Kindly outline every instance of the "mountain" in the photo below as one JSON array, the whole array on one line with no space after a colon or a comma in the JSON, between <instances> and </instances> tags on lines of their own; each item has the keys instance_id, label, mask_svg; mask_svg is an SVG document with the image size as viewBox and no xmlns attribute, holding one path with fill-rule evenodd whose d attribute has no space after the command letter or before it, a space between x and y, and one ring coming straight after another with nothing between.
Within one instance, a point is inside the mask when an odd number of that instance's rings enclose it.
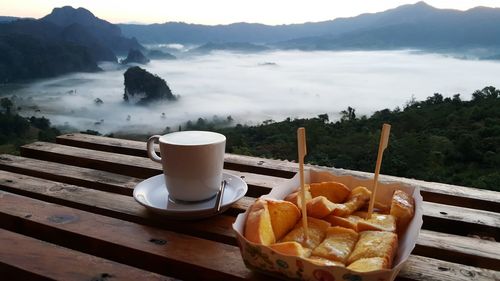
<instances>
[{"instance_id":1,"label":"mountain","mask_svg":"<svg viewBox=\"0 0 500 281\"><path fill-rule=\"evenodd\" d=\"M83 8L75 8L68 6L58 8L54 8L52 13L40 19L40 21L49 22L61 27L76 26L90 35L101 45L110 49L117 54L127 54L130 49L137 49L144 50L143 46L139 44L135 38L125 38L118 26L96 17L89 11Z\"/></svg>"},{"instance_id":2,"label":"mountain","mask_svg":"<svg viewBox=\"0 0 500 281\"><path fill-rule=\"evenodd\" d=\"M126 36L135 36L140 41L146 43L165 43L202 44L208 42L224 43L233 42L244 42L263 43L281 48L316 49L383 49L406 48L441 49L459 49L482 48L495 49L500 48L500 9L494 8L477 7L466 11L447 9L437 9L423 2L405 5L379 13L369 13L349 18L339 18L334 20L311 23L272 26L260 24L240 23L211 26L173 22L168 22L163 24L141 25L121 24L121 28Z\"/></svg>"},{"instance_id":3,"label":"mountain","mask_svg":"<svg viewBox=\"0 0 500 281\"><path fill-rule=\"evenodd\" d=\"M125 88L123 97L125 102L140 105L145 105L152 102L155 102L164 100L173 101L177 100L177 97L172 94L171 90L165 80L158 76L150 73L144 69L136 66L127 69L124 75L124 82Z\"/></svg>"},{"instance_id":4,"label":"mountain","mask_svg":"<svg viewBox=\"0 0 500 281\"><path fill-rule=\"evenodd\" d=\"M5 16L0 16L0 23L3 22L10 22L18 19L17 17Z\"/></svg>"},{"instance_id":5,"label":"mountain","mask_svg":"<svg viewBox=\"0 0 500 281\"><path fill-rule=\"evenodd\" d=\"M96 17L88 10L81 8L76 9L68 7L55 8L52 13L40 19L18 19L13 21L0 23L0 83L4 83L26 79L50 77L70 72L83 71L98 71L97 61L117 61L116 55L126 53L131 49L145 49L136 39L124 38L119 27Z\"/></svg>"},{"instance_id":6,"label":"mountain","mask_svg":"<svg viewBox=\"0 0 500 281\"><path fill-rule=\"evenodd\" d=\"M215 43L209 42L189 51L195 53L208 53L214 51L220 51L222 50L227 51L231 51L244 53L249 52L259 52L268 50L271 48L264 46L255 44L239 42Z\"/></svg>"},{"instance_id":7,"label":"mountain","mask_svg":"<svg viewBox=\"0 0 500 281\"><path fill-rule=\"evenodd\" d=\"M434 8L422 2L412 5L405 5L383 13L359 16L358 18L368 19L369 25L346 33L334 35L332 34L301 38L279 43L282 47L306 49L384 49L415 48L427 50L463 50L479 48L494 50L500 49L500 9L494 8L477 7L463 12L454 10L446 10ZM355 21L356 17L350 20Z\"/></svg>"},{"instance_id":8,"label":"mountain","mask_svg":"<svg viewBox=\"0 0 500 281\"><path fill-rule=\"evenodd\" d=\"M51 77L71 72L93 72L101 70L100 69L86 47L58 42L52 42L39 40L31 36L20 34L12 34L0 35L0 83L7 83L27 79Z\"/></svg>"}]
</instances>

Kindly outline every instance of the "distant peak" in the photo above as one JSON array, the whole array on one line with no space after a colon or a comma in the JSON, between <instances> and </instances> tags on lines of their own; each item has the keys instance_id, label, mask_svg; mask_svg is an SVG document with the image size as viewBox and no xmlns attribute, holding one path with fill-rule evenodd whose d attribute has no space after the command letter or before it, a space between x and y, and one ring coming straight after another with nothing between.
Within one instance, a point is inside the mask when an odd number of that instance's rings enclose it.
<instances>
[{"instance_id":1,"label":"distant peak","mask_svg":"<svg viewBox=\"0 0 500 281\"><path fill-rule=\"evenodd\" d=\"M76 23L84 25L101 21L101 20L96 17L93 13L86 9L81 7L77 8L73 8L72 6L64 6L62 7L54 8L51 13L41 19L47 21L48 21L61 26L67 26Z\"/></svg>"},{"instance_id":2,"label":"distant peak","mask_svg":"<svg viewBox=\"0 0 500 281\"><path fill-rule=\"evenodd\" d=\"M434 9L436 8L428 4L424 1L420 1L413 4L409 4L401 6L399 7L409 7L423 9Z\"/></svg>"},{"instance_id":3,"label":"distant peak","mask_svg":"<svg viewBox=\"0 0 500 281\"><path fill-rule=\"evenodd\" d=\"M401 11L413 13L417 13L428 12L433 11L438 9L430 5L423 1L420 1L413 4L405 4L392 9L386 11L381 13L392 12L401 12Z\"/></svg>"},{"instance_id":4,"label":"distant peak","mask_svg":"<svg viewBox=\"0 0 500 281\"><path fill-rule=\"evenodd\" d=\"M91 17L95 16L88 10L82 7L80 7L76 9L71 6L64 6L59 8L58 7L54 8L49 16L51 15L58 16L67 16L65 17L76 15L83 15Z\"/></svg>"},{"instance_id":5,"label":"distant peak","mask_svg":"<svg viewBox=\"0 0 500 281\"><path fill-rule=\"evenodd\" d=\"M419 6L428 7L432 7L432 6L428 4L424 1L420 1L416 3L415 2L414 6Z\"/></svg>"}]
</instances>

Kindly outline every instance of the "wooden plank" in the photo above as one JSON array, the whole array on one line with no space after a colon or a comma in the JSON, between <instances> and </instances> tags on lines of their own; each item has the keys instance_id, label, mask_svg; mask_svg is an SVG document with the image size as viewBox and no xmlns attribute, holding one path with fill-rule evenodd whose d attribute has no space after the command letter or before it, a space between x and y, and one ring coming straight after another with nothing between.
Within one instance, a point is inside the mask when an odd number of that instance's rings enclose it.
<instances>
[{"instance_id":1,"label":"wooden plank","mask_svg":"<svg viewBox=\"0 0 500 281\"><path fill-rule=\"evenodd\" d=\"M252 273L245 267L237 247L142 225L91 213L3 192L0 200L1 224L7 221L13 221L6 226L15 226L11 230L53 243L143 269L178 278L193 280L243 280L252 279ZM147 280L139 278L135 280Z\"/></svg>"},{"instance_id":2,"label":"wooden plank","mask_svg":"<svg viewBox=\"0 0 500 281\"><path fill-rule=\"evenodd\" d=\"M455 225L457 221L461 223L454 226L449 224L446 226L451 226L456 231L461 231L470 230L470 226L472 225L474 230L479 228L475 225L484 226L479 230L487 229L490 234L498 240L500 236L499 232L500 224L500 214L490 212L445 205L428 202L424 202L424 216L427 217L426 223L432 226L430 229L436 230L440 230L442 224L450 221ZM247 197L232 205L239 212L245 211L254 200L251 198ZM124 162L125 160L115 159L117 155L110 153L111 155L104 159L110 163L108 164ZM70 157L67 147L60 145L53 145L54 150L66 152L66 154L58 153ZM158 164L148 160L144 165L155 166L159 170ZM98 151L97 155L91 155L93 159L98 158L100 154ZM465 234L467 233L460 232L457 234ZM46 148L45 143L41 147ZM145 169L142 167L138 167L138 169ZM126 157L135 157L133 156L123 156ZM35 181L33 178L31 181ZM87 184L85 185L91 187Z\"/></svg>"},{"instance_id":3,"label":"wooden plank","mask_svg":"<svg viewBox=\"0 0 500 281\"><path fill-rule=\"evenodd\" d=\"M423 202L424 220L424 228L437 231L462 235L477 234L486 234L500 242L500 214L484 211L457 207L428 202ZM56 189L67 193L60 196L60 200L71 198L66 196L73 196L77 193L86 194L87 198L81 197L75 198L76 202L93 202L92 200L102 200L104 197L111 201L112 195L99 195L97 190L89 190L76 186L65 187L64 184L39 179L22 175L5 172L0 172L0 174L4 179L0 184L4 188L9 188L15 192L20 192L34 194L37 196L48 197L58 195L52 191ZM230 213L235 214L246 210L254 200L254 198L248 197L244 197L233 205ZM44 192L37 188L37 184L42 184L46 186ZM134 201L129 198L123 200L129 200L127 204L132 204L139 205ZM56 200L56 198L50 198L49 200ZM108 211L105 205L101 205ZM23 182L22 185L17 182ZM67 189L71 191L68 194ZM88 187L93 187L87 184Z\"/></svg>"},{"instance_id":4,"label":"wooden plank","mask_svg":"<svg viewBox=\"0 0 500 281\"><path fill-rule=\"evenodd\" d=\"M127 247L127 251L136 251L126 257L133 259L134 263L142 261L142 255L146 252L158 258L171 254L173 250L166 251L162 248L165 244L174 247L191 247L186 239L178 243L173 243L178 237L178 233L171 236L169 232L137 225L65 207L4 192L0 192L0 224L9 225L30 235L37 235L44 239L52 239L60 243L66 243L84 248L91 251L97 251L104 255L113 255L114 259L123 256L123 247ZM398 280L427 280L431 281L444 280L494 280L498 273L494 271L412 255L401 272ZM228 246L226 250L235 256L223 255L225 259L234 270L234 261L241 261L237 247ZM192 256L201 256L199 245L196 246L196 254L190 255L184 250L179 253L180 257L190 260ZM160 263L159 268L164 268L167 263ZM94 228L97 223L102 228ZM166 241L158 245L157 241ZM222 266L216 263L217 268ZM259 279L264 276L258 275Z\"/></svg>"},{"instance_id":5,"label":"wooden plank","mask_svg":"<svg viewBox=\"0 0 500 281\"><path fill-rule=\"evenodd\" d=\"M485 210L496 212L500 212L500 192L479 189L453 185L437 183L384 175L381 175L380 180L385 181L398 181L406 184L420 186L424 199L427 201L445 204ZM94 136L83 134L68 134L57 137L57 142L63 144L92 149L146 157L145 143L143 142ZM298 171L298 167L296 163L284 161L231 154L226 154L225 159L227 169L290 178ZM369 173L356 171L308 165L311 167L330 170L335 173L355 176L365 178L373 178L373 174ZM286 173L281 175L279 171Z\"/></svg>"},{"instance_id":6,"label":"wooden plank","mask_svg":"<svg viewBox=\"0 0 500 281\"><path fill-rule=\"evenodd\" d=\"M125 189L130 192L117 192L130 196L133 188L131 185L140 181L140 179L129 177L73 166L21 157L8 155L0 155L0 168L16 173L72 184L74 180L78 180L77 185L99 190L110 191ZM434 223L438 226L429 227L428 217L430 213L434 213L440 218L450 216L450 207L443 205L425 202L426 218L427 225L423 227L434 229L441 228L441 220ZM244 211L253 203L254 199L249 197L245 197L234 205L231 213L236 214ZM468 235L477 233L461 233L470 229L465 227L461 227L458 234ZM498 220L490 220L489 213L484 224L493 223L498 223ZM468 223L474 223L470 216L462 216L466 219ZM464 209L459 209L458 213L461 214ZM453 212L457 213L451 206ZM479 218L474 215L474 219ZM482 266L489 268L489 266ZM451 233L457 233L456 231ZM57 173L52 172L57 171Z\"/></svg>"},{"instance_id":7,"label":"wooden plank","mask_svg":"<svg viewBox=\"0 0 500 281\"><path fill-rule=\"evenodd\" d=\"M412 254L429 257L452 262L470 265L477 267L500 271L500 243L481 239L447 234L433 231L426 230L422 229L419 235L416 247ZM478 253L481 256L478 259Z\"/></svg>"},{"instance_id":8,"label":"wooden plank","mask_svg":"<svg viewBox=\"0 0 500 281\"><path fill-rule=\"evenodd\" d=\"M146 146L145 142L112 138L85 134L65 134L57 137L56 142L60 144L90 149L110 152L143 157L147 157ZM237 155L226 153L224 168L244 172L252 172L267 175L286 178L292 178L296 172L296 168L291 168L286 165L281 165L282 161L265 159L253 157L247 157L241 158Z\"/></svg>"},{"instance_id":9,"label":"wooden plank","mask_svg":"<svg viewBox=\"0 0 500 281\"><path fill-rule=\"evenodd\" d=\"M98 170L80 167L53 162L45 161L5 154L0 155L0 169L3 170L26 175L42 178L75 185L91 187L91 188L131 196L134 188L141 180L137 178Z\"/></svg>"},{"instance_id":10,"label":"wooden plank","mask_svg":"<svg viewBox=\"0 0 500 281\"><path fill-rule=\"evenodd\" d=\"M128 200L125 196L111 194L106 192L96 191L81 187L66 185L62 189L60 183L53 182L21 175L0 171L0 176L4 181L0 180L0 188L12 192L92 212L143 224L151 225L171 230L180 231L184 233L233 245L236 244L231 225L234 221L233 217L221 215L205 220L200 220L195 223L185 222L178 222L155 216L147 212L132 199ZM500 252L500 244L495 242L488 243L479 239L467 237L461 237L449 234L437 234L432 231L421 230L425 235L425 239L420 238L417 244L418 253L424 255L433 257L438 256L442 259L455 262L470 263L487 268L498 269L500 257L494 253ZM238 207L247 206L255 199L245 198L243 204ZM453 249L451 256L447 249ZM454 246L447 247L450 242Z\"/></svg>"},{"instance_id":11,"label":"wooden plank","mask_svg":"<svg viewBox=\"0 0 500 281\"><path fill-rule=\"evenodd\" d=\"M184 221L180 221L170 220L150 212L131 197L81 187L8 172L4 171L0 171L0 189L10 192L26 196L91 212L138 223L150 225L170 230L178 230L190 234L209 239L226 243L233 243L232 237L233 233L230 226L235 218L228 216L219 216L210 220L200 220L195 223Z\"/></svg>"},{"instance_id":12,"label":"wooden plank","mask_svg":"<svg viewBox=\"0 0 500 281\"><path fill-rule=\"evenodd\" d=\"M50 143L40 142L36 142L21 147L21 155L27 157L56 162L88 168L141 178L146 178L163 173L161 164L152 161L147 158L92 150ZM224 171L244 178L249 186L249 195L254 196L258 196L268 193L272 187L281 184L285 179L269 176L240 172L229 170Z\"/></svg>"},{"instance_id":13,"label":"wooden plank","mask_svg":"<svg viewBox=\"0 0 500 281\"><path fill-rule=\"evenodd\" d=\"M22 235L2 229L0 229L0 270L0 275L3 280L39 280L43 279L62 280L107 280L108 278L119 280L173 280L173 279L129 266L58 246Z\"/></svg>"},{"instance_id":14,"label":"wooden plank","mask_svg":"<svg viewBox=\"0 0 500 281\"><path fill-rule=\"evenodd\" d=\"M133 177L117 176L114 174L72 166L20 157L4 155L0 157L0 166L5 170L72 184L74 180L77 180L76 184L90 188L111 191L116 189L118 190L126 188L129 192L119 192L129 195L131 194L131 185L141 181ZM491 213L454 207L435 203L424 202L425 217L443 219L453 218L458 216L459 220L465 223L479 224L493 226L498 228L499 224L499 216ZM253 201L253 198L245 197L234 205L235 213L242 212L248 208ZM441 228L441 221L434 222L436 228ZM457 230L464 231L469 230L469 228L463 227ZM464 233L460 232L459 234L467 235L469 233ZM53 171L59 171L54 174ZM96 182L100 183L97 186ZM469 213L473 215L466 215Z\"/></svg>"},{"instance_id":15,"label":"wooden plank","mask_svg":"<svg viewBox=\"0 0 500 281\"><path fill-rule=\"evenodd\" d=\"M449 280L458 281L500 281L500 272L464 265L443 261L436 259L423 257L415 255L412 255L406 262L396 280L416 280L439 281Z\"/></svg>"}]
</instances>

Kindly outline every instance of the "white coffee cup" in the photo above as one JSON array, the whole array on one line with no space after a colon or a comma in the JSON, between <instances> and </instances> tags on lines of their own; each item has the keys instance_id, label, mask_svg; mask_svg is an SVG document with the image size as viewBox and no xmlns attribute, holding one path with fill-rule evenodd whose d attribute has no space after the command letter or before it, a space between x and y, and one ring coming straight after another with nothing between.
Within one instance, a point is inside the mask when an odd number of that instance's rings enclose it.
<instances>
[{"instance_id":1,"label":"white coffee cup","mask_svg":"<svg viewBox=\"0 0 500 281\"><path fill-rule=\"evenodd\" d=\"M150 137L147 142L147 151L149 158L154 161L162 164L166 187L171 199L184 201L199 201L208 199L214 196L218 191L221 185L224 160L226 137L219 133L204 131L182 131L161 135L155 135ZM159 143L161 155L161 158L157 155L154 149L154 143Z\"/></svg>"}]
</instances>

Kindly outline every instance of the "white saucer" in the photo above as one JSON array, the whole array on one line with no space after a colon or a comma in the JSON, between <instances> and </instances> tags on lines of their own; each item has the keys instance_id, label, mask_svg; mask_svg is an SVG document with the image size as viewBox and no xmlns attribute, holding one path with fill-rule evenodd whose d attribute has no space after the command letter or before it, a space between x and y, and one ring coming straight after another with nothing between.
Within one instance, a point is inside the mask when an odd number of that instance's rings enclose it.
<instances>
[{"instance_id":1,"label":"white saucer","mask_svg":"<svg viewBox=\"0 0 500 281\"><path fill-rule=\"evenodd\" d=\"M223 178L227 183L224 191L221 209L219 213L214 210L215 200L215 196L208 200L192 203L183 203L171 201L168 196L168 192L166 188L163 174L158 175L147 179L141 182L134 188L133 195L136 201L150 210L176 219L194 219L212 216L222 212L228 209L230 205L243 197L246 193L248 188L246 183L240 177L227 173L223 173Z\"/></svg>"}]
</instances>

